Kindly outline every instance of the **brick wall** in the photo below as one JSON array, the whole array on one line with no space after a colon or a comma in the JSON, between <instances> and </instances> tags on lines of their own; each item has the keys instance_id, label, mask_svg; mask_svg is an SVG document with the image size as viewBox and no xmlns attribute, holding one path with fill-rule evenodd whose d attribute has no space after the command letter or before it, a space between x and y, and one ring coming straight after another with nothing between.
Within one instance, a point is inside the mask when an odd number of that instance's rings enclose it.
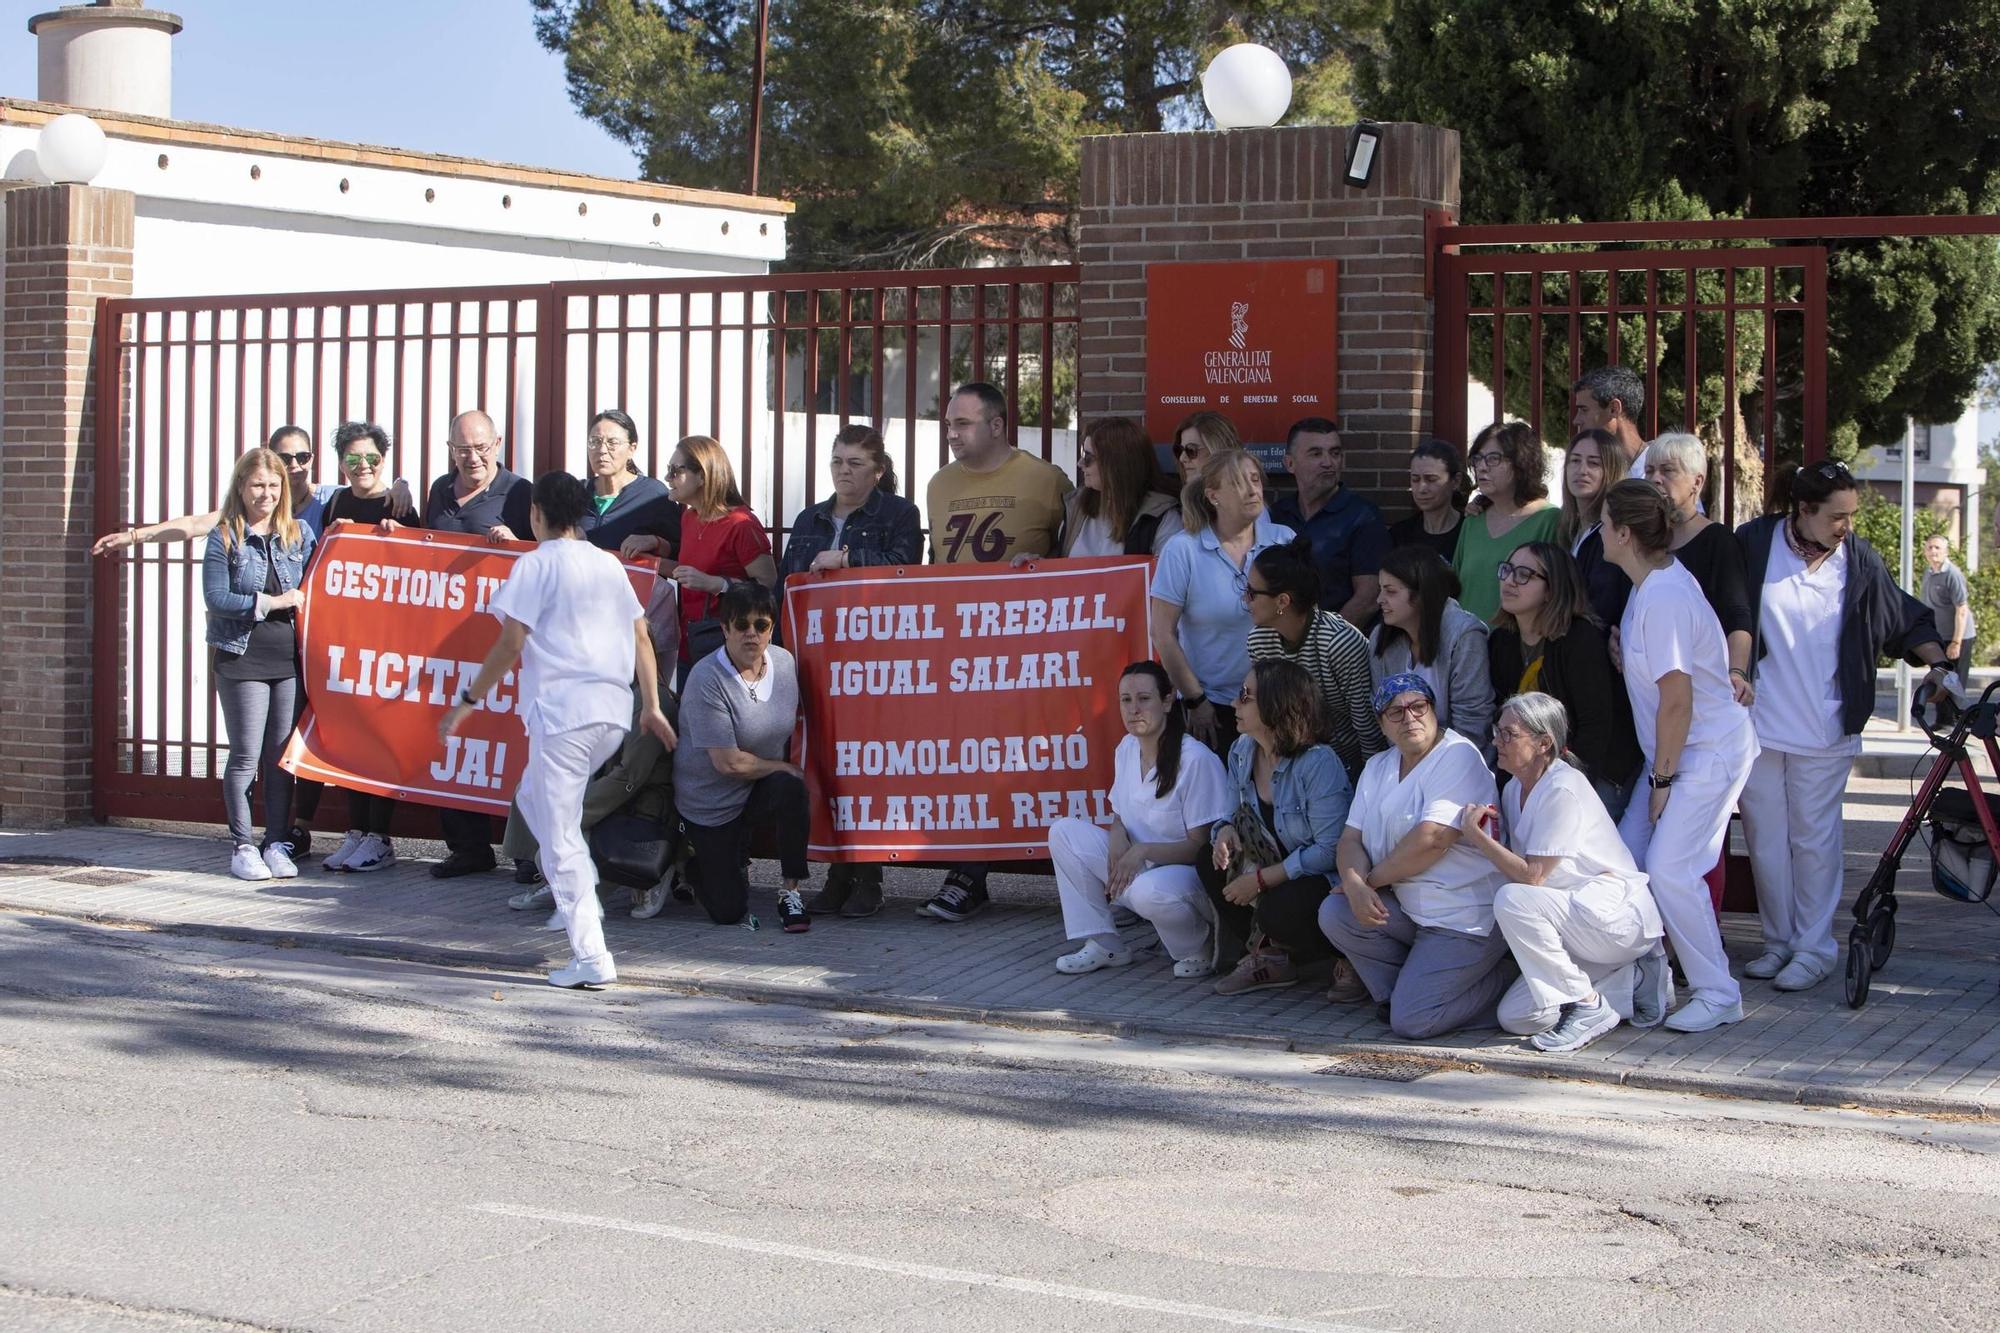
<instances>
[{"instance_id":1,"label":"brick wall","mask_svg":"<svg viewBox=\"0 0 2000 1333\"><path fill-rule=\"evenodd\" d=\"M133 199L129 193L75 186L21 188L9 193L5 207L4 357L0 359L0 625L0 806L0 819L10 826L45 827L89 817L91 809L91 595L96 300L131 294Z\"/></svg>"},{"instance_id":2,"label":"brick wall","mask_svg":"<svg viewBox=\"0 0 2000 1333\"><path fill-rule=\"evenodd\" d=\"M1144 419L1146 268L1151 262L1326 258L1340 260L1338 414L1347 446L1349 482L1399 516L1407 510L1407 452L1428 431L1432 332L1430 303L1424 295L1424 228L1426 209L1458 206L1459 142L1455 131L1419 124L1384 124L1375 179L1364 191L1343 181L1347 127L1308 127L1100 137L1084 140L1079 241L1082 404L1084 420L1112 413Z\"/></svg>"}]
</instances>

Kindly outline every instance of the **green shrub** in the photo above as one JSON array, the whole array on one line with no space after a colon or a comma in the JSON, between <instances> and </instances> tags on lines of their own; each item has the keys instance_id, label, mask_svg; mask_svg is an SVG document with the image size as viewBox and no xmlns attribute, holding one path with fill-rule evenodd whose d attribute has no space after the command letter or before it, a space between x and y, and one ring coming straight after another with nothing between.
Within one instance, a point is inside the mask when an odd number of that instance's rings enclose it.
<instances>
[{"instance_id":1,"label":"green shrub","mask_svg":"<svg viewBox=\"0 0 2000 1333\"><path fill-rule=\"evenodd\" d=\"M1866 485L1861 488L1862 502L1856 515L1855 532L1875 549L1895 577L1900 571L1901 508L1880 492ZM2000 570L1990 558L1978 573L1967 575L1968 597L1976 629L1975 651L1979 664L1991 664L2000 648ZM1914 515L1918 548L1914 554L1914 573L1918 591L1926 568L1920 543L1947 530L1946 522L1926 506L1917 508ZM1967 568L1963 548L1953 545L1950 559L1962 570ZM1948 627L1940 626L1940 633L1948 633Z\"/></svg>"}]
</instances>

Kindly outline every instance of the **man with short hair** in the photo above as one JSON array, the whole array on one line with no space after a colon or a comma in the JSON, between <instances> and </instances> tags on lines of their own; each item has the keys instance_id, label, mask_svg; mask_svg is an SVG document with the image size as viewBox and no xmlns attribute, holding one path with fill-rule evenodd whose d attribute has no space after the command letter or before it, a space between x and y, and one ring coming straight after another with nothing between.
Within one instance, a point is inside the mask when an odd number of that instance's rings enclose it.
<instances>
[{"instance_id":1,"label":"man with short hair","mask_svg":"<svg viewBox=\"0 0 2000 1333\"><path fill-rule=\"evenodd\" d=\"M1630 477L1643 478L1642 454L1647 444L1638 424L1644 410L1645 384L1637 373L1622 365L1611 365L1592 369L1575 382L1572 391L1572 435L1591 429L1600 429L1614 435L1631 460Z\"/></svg>"},{"instance_id":2,"label":"man with short hair","mask_svg":"<svg viewBox=\"0 0 2000 1333\"><path fill-rule=\"evenodd\" d=\"M1376 505L1344 486L1344 449L1336 424L1327 418L1307 417L1289 427L1284 458L1287 470L1296 480L1296 493L1278 498L1270 506L1270 519L1310 539L1314 564L1321 581L1320 609L1338 613L1353 626L1365 629L1375 617L1380 564L1389 547L1388 529Z\"/></svg>"},{"instance_id":3,"label":"man with short hair","mask_svg":"<svg viewBox=\"0 0 2000 1333\"><path fill-rule=\"evenodd\" d=\"M1969 603L1969 588L1964 574L1949 558L1949 544L1945 536L1936 533L1925 541L1924 552L1929 569L1922 580L1922 600L1932 609L1936 624L1943 638L1945 655L1962 683L1970 690L1969 670L1973 662L1976 627Z\"/></svg>"},{"instance_id":4,"label":"man with short hair","mask_svg":"<svg viewBox=\"0 0 2000 1333\"><path fill-rule=\"evenodd\" d=\"M502 441L489 414L476 408L457 413L451 420L447 444L452 469L435 481L427 493L423 522L428 530L476 534L492 542L531 539L532 482L502 465ZM495 869L493 819L482 813L442 807L439 818L449 854L430 869L434 878L446 879ZM516 882L538 884L541 877L533 861L516 864Z\"/></svg>"},{"instance_id":5,"label":"man with short hair","mask_svg":"<svg viewBox=\"0 0 2000 1333\"><path fill-rule=\"evenodd\" d=\"M944 427L954 461L933 475L927 489L926 506L933 563L1006 563L1023 556L1050 556L1059 553L1066 503L1073 484L1059 468L1018 448L1011 437L1005 396L990 383L972 382L958 387L948 402ZM965 862L952 867L939 891L917 911L944 921L960 922L988 905L987 865Z\"/></svg>"}]
</instances>

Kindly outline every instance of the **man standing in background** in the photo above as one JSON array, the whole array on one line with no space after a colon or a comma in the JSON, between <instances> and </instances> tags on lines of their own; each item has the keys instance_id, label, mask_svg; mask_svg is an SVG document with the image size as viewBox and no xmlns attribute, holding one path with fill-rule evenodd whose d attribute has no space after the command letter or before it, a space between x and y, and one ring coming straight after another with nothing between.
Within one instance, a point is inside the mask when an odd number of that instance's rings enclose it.
<instances>
[{"instance_id":1,"label":"man standing in background","mask_svg":"<svg viewBox=\"0 0 2000 1333\"><path fill-rule=\"evenodd\" d=\"M1975 621L1969 605L1969 588L1964 574L1949 558L1948 540L1941 534L1926 539L1924 553L1929 568L1922 581L1922 600L1931 608L1944 645L1945 654L1967 691L1971 691L1970 668L1974 661Z\"/></svg>"}]
</instances>

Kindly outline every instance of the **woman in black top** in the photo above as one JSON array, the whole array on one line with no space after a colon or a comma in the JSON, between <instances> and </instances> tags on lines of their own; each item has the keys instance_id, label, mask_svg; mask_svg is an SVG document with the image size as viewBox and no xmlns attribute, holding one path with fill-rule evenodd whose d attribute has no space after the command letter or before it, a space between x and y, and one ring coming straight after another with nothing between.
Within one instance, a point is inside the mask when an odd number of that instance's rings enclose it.
<instances>
[{"instance_id":1,"label":"woman in black top","mask_svg":"<svg viewBox=\"0 0 2000 1333\"><path fill-rule=\"evenodd\" d=\"M333 435L333 451L346 485L334 492L325 505L324 526L329 535L343 522L391 531L402 526L422 526L413 516L399 522L392 517L393 497L389 462L390 436L381 426L368 422L342 422ZM396 805L394 798L343 788L346 796L349 826L341 844L323 859L326 869L363 873L384 870L397 862L390 828Z\"/></svg>"},{"instance_id":2,"label":"woman in black top","mask_svg":"<svg viewBox=\"0 0 2000 1333\"><path fill-rule=\"evenodd\" d=\"M672 526L676 529L681 507L669 497L665 483L641 472L636 461L637 431L633 419L621 410L605 409L592 416L588 428L584 479L590 488L590 502L579 528L587 541L600 548L617 551L626 538L640 531Z\"/></svg>"},{"instance_id":3,"label":"woman in black top","mask_svg":"<svg viewBox=\"0 0 2000 1333\"><path fill-rule=\"evenodd\" d=\"M1601 516L1603 498L1612 484L1627 477L1632 461L1615 435L1595 428L1578 432L1571 440L1565 454L1563 494L1556 541L1576 559L1591 608L1599 624L1608 630L1619 625L1632 588L1628 576L1604 555Z\"/></svg>"},{"instance_id":4,"label":"woman in black top","mask_svg":"<svg viewBox=\"0 0 2000 1333\"><path fill-rule=\"evenodd\" d=\"M1518 546L1499 568L1501 610L1487 641L1495 699L1538 691L1556 698L1567 709L1571 730L1568 747L1615 821L1622 816L1634 789L1643 759L1621 673L1612 665L1604 631L1590 608L1577 562L1557 544L1538 542Z\"/></svg>"},{"instance_id":5,"label":"woman in black top","mask_svg":"<svg viewBox=\"0 0 2000 1333\"><path fill-rule=\"evenodd\" d=\"M1702 513L1700 503L1707 476L1707 447L1694 435L1670 432L1651 442L1645 453L1645 478L1666 495L1675 519L1669 549L1699 585L1718 618L1726 638L1730 680L1738 701L1748 707L1751 702L1750 667L1753 619L1742 549L1731 530Z\"/></svg>"},{"instance_id":6,"label":"woman in black top","mask_svg":"<svg viewBox=\"0 0 2000 1333\"><path fill-rule=\"evenodd\" d=\"M1413 505L1413 514L1389 526L1390 548L1417 545L1435 550L1448 565L1454 560L1467 493L1463 460L1456 446L1440 439L1429 439L1418 445L1411 455L1409 487Z\"/></svg>"}]
</instances>

